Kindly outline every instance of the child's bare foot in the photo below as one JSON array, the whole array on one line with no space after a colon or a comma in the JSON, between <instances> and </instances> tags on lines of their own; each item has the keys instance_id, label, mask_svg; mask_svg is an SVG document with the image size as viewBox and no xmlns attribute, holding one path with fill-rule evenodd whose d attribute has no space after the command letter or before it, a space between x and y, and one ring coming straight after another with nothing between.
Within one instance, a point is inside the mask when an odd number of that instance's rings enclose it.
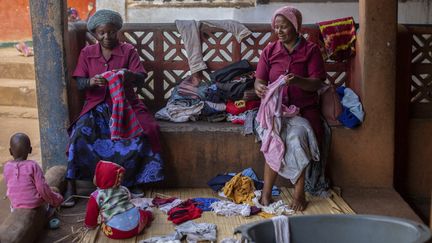
<instances>
[{"instance_id":1,"label":"child's bare foot","mask_svg":"<svg viewBox=\"0 0 432 243\"><path fill-rule=\"evenodd\" d=\"M305 198L305 193L303 189L298 190L300 189L295 188L293 197L293 201L291 203L290 208L295 211L304 211L306 207L307 203L306 199Z\"/></svg>"}]
</instances>

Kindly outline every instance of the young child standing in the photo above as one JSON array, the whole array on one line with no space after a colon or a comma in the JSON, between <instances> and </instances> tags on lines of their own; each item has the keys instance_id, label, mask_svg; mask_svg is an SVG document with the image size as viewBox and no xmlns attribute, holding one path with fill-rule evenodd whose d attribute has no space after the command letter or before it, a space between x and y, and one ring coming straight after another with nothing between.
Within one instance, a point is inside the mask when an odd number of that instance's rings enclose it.
<instances>
[{"instance_id":1,"label":"young child standing","mask_svg":"<svg viewBox=\"0 0 432 243\"><path fill-rule=\"evenodd\" d=\"M58 193L54 192L46 182L42 169L34 160L27 160L28 154L32 153L32 149L29 137L23 133L15 133L10 140L10 153L13 157L13 160L7 162L4 167L4 177L7 188L7 197L9 198L11 205L11 210L19 208L36 208L48 203L51 207L59 207L63 200L63 197Z\"/></svg>"},{"instance_id":2,"label":"young child standing","mask_svg":"<svg viewBox=\"0 0 432 243\"><path fill-rule=\"evenodd\" d=\"M126 239L138 235L144 228L150 224L153 218L152 213L138 208L130 202L131 197L129 190L121 185L125 169L121 166L112 162L102 160L97 163L93 180L98 189L92 193L88 202L87 207L85 221L85 226L89 228L95 228L98 224L98 217L101 216L101 228L107 237L114 239Z\"/></svg>"}]
</instances>

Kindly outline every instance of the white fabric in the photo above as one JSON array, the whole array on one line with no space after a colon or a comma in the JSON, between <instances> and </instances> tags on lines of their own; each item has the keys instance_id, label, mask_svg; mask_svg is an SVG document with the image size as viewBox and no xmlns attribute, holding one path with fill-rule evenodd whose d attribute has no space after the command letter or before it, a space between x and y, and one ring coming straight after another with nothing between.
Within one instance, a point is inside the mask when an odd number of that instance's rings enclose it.
<instances>
[{"instance_id":1,"label":"white fabric","mask_svg":"<svg viewBox=\"0 0 432 243\"><path fill-rule=\"evenodd\" d=\"M157 236L153 237L143 240L139 241L139 243L178 243L182 242L180 241L183 236L182 234L178 232L177 232L172 233L172 234L164 236Z\"/></svg>"},{"instance_id":2,"label":"white fabric","mask_svg":"<svg viewBox=\"0 0 432 243\"><path fill-rule=\"evenodd\" d=\"M263 212L275 215L290 215L295 213L295 211L291 209L288 205L281 200L272 203L267 206L264 206L259 203L261 196L262 190L258 190L254 192L255 196L252 200L256 207L260 208Z\"/></svg>"},{"instance_id":3,"label":"white fabric","mask_svg":"<svg viewBox=\"0 0 432 243\"><path fill-rule=\"evenodd\" d=\"M252 33L249 29L239 22L235 20L202 20L201 22L210 26L218 28L223 29L233 34L236 39L239 43L246 37L252 34Z\"/></svg>"},{"instance_id":4,"label":"white fabric","mask_svg":"<svg viewBox=\"0 0 432 243\"><path fill-rule=\"evenodd\" d=\"M299 116L296 116L291 118L285 118L281 119L281 127L280 136L284 142L285 146L284 158L282 161L278 174L285 178L289 179L294 185L300 176L303 169L307 167L311 160L315 161L319 161L320 157L319 147L313 130L307 120ZM256 129L257 133L261 139L264 135L264 129L257 125Z\"/></svg>"},{"instance_id":5,"label":"white fabric","mask_svg":"<svg viewBox=\"0 0 432 243\"><path fill-rule=\"evenodd\" d=\"M180 225L176 226L175 230L183 235L186 235L186 241L189 243L195 243L199 241L209 241L211 242L216 241L217 237L217 227L215 224L205 223L196 223L192 221L188 221Z\"/></svg>"},{"instance_id":6,"label":"white fabric","mask_svg":"<svg viewBox=\"0 0 432 243\"><path fill-rule=\"evenodd\" d=\"M153 198L133 198L132 200L131 198L131 203L132 203L137 207L143 210L145 210L149 208L155 206L152 203Z\"/></svg>"},{"instance_id":7,"label":"white fabric","mask_svg":"<svg viewBox=\"0 0 432 243\"><path fill-rule=\"evenodd\" d=\"M275 242L282 243L290 243L290 237L289 222L289 218L286 216L276 216L278 217L274 217L271 219L273 223L275 236Z\"/></svg>"},{"instance_id":8,"label":"white fabric","mask_svg":"<svg viewBox=\"0 0 432 243\"><path fill-rule=\"evenodd\" d=\"M233 238L226 238L222 239L221 243L241 243L241 241Z\"/></svg>"},{"instance_id":9,"label":"white fabric","mask_svg":"<svg viewBox=\"0 0 432 243\"><path fill-rule=\"evenodd\" d=\"M217 111L225 111L226 109L226 104L224 103L216 103L208 101L205 101L206 104L211 108Z\"/></svg>"},{"instance_id":10,"label":"white fabric","mask_svg":"<svg viewBox=\"0 0 432 243\"><path fill-rule=\"evenodd\" d=\"M198 242L205 241L215 242L217 238L217 227L215 224L205 223L196 223L192 221L188 221L184 223L175 227L175 232L165 236L160 236L152 237L141 241L138 243L169 243L167 242L179 243L183 236L186 236L186 241L189 243L194 243Z\"/></svg>"},{"instance_id":11,"label":"white fabric","mask_svg":"<svg viewBox=\"0 0 432 243\"><path fill-rule=\"evenodd\" d=\"M202 70L207 69L207 65L205 63L203 59L202 50L199 31L199 24L194 20L175 20L175 23L180 34L186 51L190 70L192 75L193 74Z\"/></svg>"},{"instance_id":12,"label":"white fabric","mask_svg":"<svg viewBox=\"0 0 432 243\"><path fill-rule=\"evenodd\" d=\"M168 213L168 211L177 206L183 202L181 199L175 199L173 202L164 204L160 206L159 207L160 210L166 214Z\"/></svg>"},{"instance_id":13,"label":"white fabric","mask_svg":"<svg viewBox=\"0 0 432 243\"><path fill-rule=\"evenodd\" d=\"M199 27L200 23L193 20L175 20L176 26L181 36L187 55L190 70L192 75L193 74L202 70L207 69L207 66L203 59L202 50L202 46L200 38ZM200 22L202 22L208 25L223 29L233 34L239 43L244 38L253 33L242 24L237 21L233 20L205 20Z\"/></svg>"},{"instance_id":14,"label":"white fabric","mask_svg":"<svg viewBox=\"0 0 432 243\"><path fill-rule=\"evenodd\" d=\"M245 204L236 204L232 202L228 201L221 200L213 203L210 206L217 215L231 216L235 216L239 215L244 216L250 216L251 210L250 206Z\"/></svg>"},{"instance_id":15,"label":"white fabric","mask_svg":"<svg viewBox=\"0 0 432 243\"><path fill-rule=\"evenodd\" d=\"M165 107L160 110L155 114L155 118L163 120L166 120L176 122L186 122L190 120L195 121L197 116L200 114L204 106L204 103L205 102L201 101L196 104L191 106L186 106L181 102L169 102Z\"/></svg>"}]
</instances>

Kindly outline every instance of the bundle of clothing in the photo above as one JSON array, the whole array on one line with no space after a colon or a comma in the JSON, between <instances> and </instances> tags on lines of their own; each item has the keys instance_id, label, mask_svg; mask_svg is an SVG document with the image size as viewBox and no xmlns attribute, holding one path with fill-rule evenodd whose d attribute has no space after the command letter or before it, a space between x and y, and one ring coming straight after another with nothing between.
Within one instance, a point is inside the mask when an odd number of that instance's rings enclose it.
<instances>
[{"instance_id":1,"label":"bundle of clothing","mask_svg":"<svg viewBox=\"0 0 432 243\"><path fill-rule=\"evenodd\" d=\"M258 99L253 89L253 84L255 79L253 73L254 69L248 61L244 60L234 63L214 72L210 76L212 84L208 85L195 75L198 74L207 68L203 55L201 46L200 27L203 24L220 29L224 30L230 33L240 42L252 33L247 27L235 20L205 20L198 22L194 20L175 20L176 26L184 44L191 75L180 81L172 93L166 106L156 113L156 118L176 122L196 121L200 119L212 122L226 121L227 115L225 108L228 100L236 101L243 99L246 101L254 99ZM234 118L230 120L238 120L240 119Z\"/></svg>"},{"instance_id":2,"label":"bundle of clothing","mask_svg":"<svg viewBox=\"0 0 432 243\"><path fill-rule=\"evenodd\" d=\"M248 112L258 109L260 102L254 91L253 85L255 80L253 68L247 60L243 60L234 63L214 72L210 75L211 81L210 85L204 82L197 82L190 75L179 82L172 92L166 106L157 112L155 116L158 119L176 122L182 122L202 120L213 122L225 121L226 120L239 124L245 124L247 119L252 123L252 115L248 115Z\"/></svg>"},{"instance_id":3,"label":"bundle of clothing","mask_svg":"<svg viewBox=\"0 0 432 243\"><path fill-rule=\"evenodd\" d=\"M339 86L336 90L340 98L343 109L341 114L337 117L342 125L348 128L354 128L358 126L363 122L364 118L364 112L359 98L352 89L343 86Z\"/></svg>"}]
</instances>

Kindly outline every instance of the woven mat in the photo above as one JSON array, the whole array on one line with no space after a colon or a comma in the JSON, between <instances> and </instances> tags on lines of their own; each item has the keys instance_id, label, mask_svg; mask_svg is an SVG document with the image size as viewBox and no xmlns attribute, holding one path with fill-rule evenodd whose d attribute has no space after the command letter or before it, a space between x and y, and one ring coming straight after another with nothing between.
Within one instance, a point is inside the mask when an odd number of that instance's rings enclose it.
<instances>
[{"instance_id":1,"label":"woven mat","mask_svg":"<svg viewBox=\"0 0 432 243\"><path fill-rule=\"evenodd\" d=\"M93 230L88 232L84 237L82 242L91 243L125 242L130 243L135 242L155 236L160 236L169 234L173 232L175 225L171 222L167 220L167 215L155 208L154 213L155 218L150 228L145 229L144 233L136 237L129 239L120 241L116 240L111 240L104 235L100 230ZM345 202L340 196L332 191L332 197L325 199L311 196L307 194L306 197L308 204L307 209L303 212L295 213L298 215L334 214L356 214ZM218 242L227 237L239 239L240 236L233 236L233 229L240 225L263 219L259 216L246 217L236 216L226 217L217 215L212 212L204 212L201 217L194 221L198 223L212 223L217 225L218 237ZM160 189L146 192L146 197L165 196L170 196L185 199L199 197L209 197L220 198L217 194L210 189L204 188L183 188L181 189ZM293 188L281 188L281 196L273 198L276 200L282 200L288 204L292 201Z\"/></svg>"}]
</instances>

